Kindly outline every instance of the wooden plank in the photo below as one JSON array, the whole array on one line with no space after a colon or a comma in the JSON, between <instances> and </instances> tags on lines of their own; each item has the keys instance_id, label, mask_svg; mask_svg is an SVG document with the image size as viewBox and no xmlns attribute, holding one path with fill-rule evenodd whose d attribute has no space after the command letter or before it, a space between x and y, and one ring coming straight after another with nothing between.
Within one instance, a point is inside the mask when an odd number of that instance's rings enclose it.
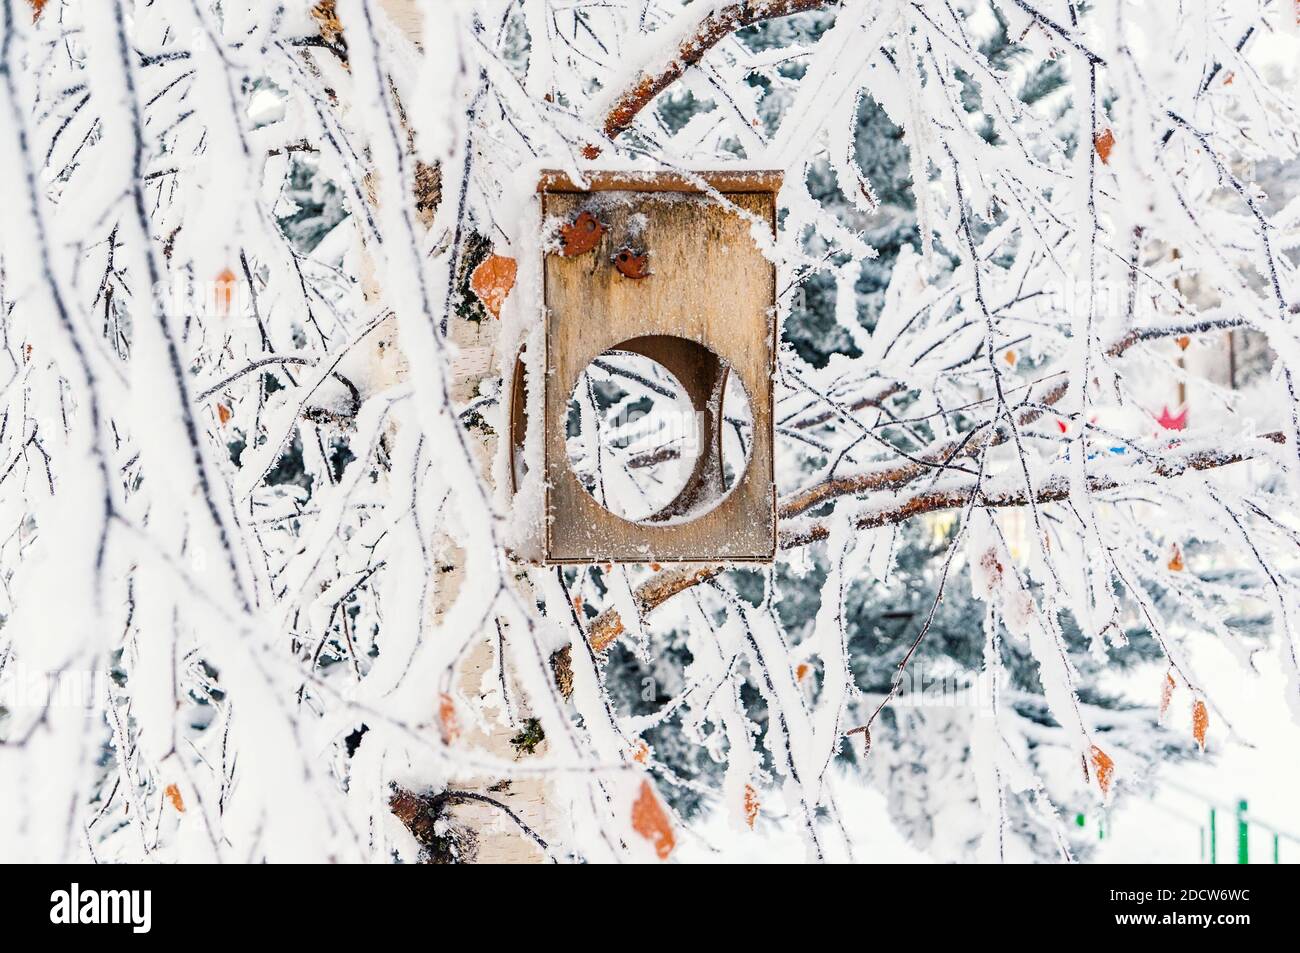
<instances>
[{"instance_id":1,"label":"wooden plank","mask_svg":"<svg viewBox=\"0 0 1300 953\"><path fill-rule=\"evenodd\" d=\"M696 190L646 189L638 178L637 190L616 194L543 190L544 218L570 221L583 211L592 211L606 227L595 250L571 257L548 254L543 268L546 310L545 444L546 494L546 561L553 563L771 561L776 551L776 519L772 448L776 272L749 235L753 216L775 227L775 200L770 190L728 194L730 206ZM714 509L685 522L629 522L605 509L584 489L567 462L564 424L571 392L580 374L595 357L621 344L651 335L668 335L709 348L738 378L748 396L753 420L753 440L748 464L732 490ZM638 280L626 279L609 263L617 250L630 244L649 253L651 276Z\"/></svg>"},{"instance_id":2,"label":"wooden plank","mask_svg":"<svg viewBox=\"0 0 1300 953\"><path fill-rule=\"evenodd\" d=\"M588 173L588 182L585 186L574 182L566 173L556 170L543 171L539 180L538 191L545 193L579 193L613 191L706 193L701 184L722 193L777 193L782 185L783 173L775 170L736 170L694 171L687 174L674 172L594 170Z\"/></svg>"}]
</instances>

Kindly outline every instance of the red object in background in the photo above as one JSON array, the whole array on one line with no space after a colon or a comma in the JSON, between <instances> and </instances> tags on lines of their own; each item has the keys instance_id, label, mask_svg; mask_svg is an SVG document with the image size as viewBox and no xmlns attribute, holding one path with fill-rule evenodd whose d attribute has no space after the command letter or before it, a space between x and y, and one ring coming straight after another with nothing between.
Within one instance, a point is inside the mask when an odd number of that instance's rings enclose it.
<instances>
[{"instance_id":1,"label":"red object in background","mask_svg":"<svg viewBox=\"0 0 1300 953\"><path fill-rule=\"evenodd\" d=\"M1161 413L1157 418L1157 422L1164 430L1182 430L1186 429L1189 409L1185 408L1177 414L1172 414L1167 407L1163 407Z\"/></svg>"}]
</instances>

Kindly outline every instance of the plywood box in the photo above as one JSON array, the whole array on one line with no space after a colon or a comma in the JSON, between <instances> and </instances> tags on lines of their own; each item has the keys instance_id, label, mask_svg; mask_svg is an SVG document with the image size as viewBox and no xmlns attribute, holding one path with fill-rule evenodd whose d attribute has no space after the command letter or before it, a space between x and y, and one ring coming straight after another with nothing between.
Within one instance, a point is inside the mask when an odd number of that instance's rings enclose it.
<instances>
[{"instance_id":1,"label":"plywood box","mask_svg":"<svg viewBox=\"0 0 1300 953\"><path fill-rule=\"evenodd\" d=\"M728 172L679 175L604 172L579 185L560 173L545 173L540 183L547 252L544 259L545 339L544 425L546 484L545 562L558 563L707 561L771 561L776 543L772 424L773 377L775 366L775 271L754 235L774 236L778 172ZM624 519L602 506L574 472L566 447L571 396L583 370L607 352L649 357L675 378L695 411L699 441L691 443L693 463L683 460L684 486L665 506L641 520ZM723 466L723 436L724 394L735 392L733 377L742 385L752 422L743 469Z\"/></svg>"}]
</instances>

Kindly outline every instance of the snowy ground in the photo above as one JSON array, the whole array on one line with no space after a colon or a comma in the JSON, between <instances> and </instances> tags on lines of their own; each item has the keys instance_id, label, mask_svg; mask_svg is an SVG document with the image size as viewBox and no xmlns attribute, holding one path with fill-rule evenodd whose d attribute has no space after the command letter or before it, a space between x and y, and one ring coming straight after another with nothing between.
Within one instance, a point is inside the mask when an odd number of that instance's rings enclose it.
<instances>
[{"instance_id":1,"label":"snowy ground","mask_svg":"<svg viewBox=\"0 0 1300 953\"><path fill-rule=\"evenodd\" d=\"M1252 815L1285 831L1300 831L1300 814L1294 794L1300 769L1296 756L1298 738L1294 728L1253 749L1233 743L1204 761L1168 768L1155 798L1128 797L1104 818L1105 836L1094 862L1115 864L1138 863L1196 864L1201 861L1201 838L1207 836L1210 803L1218 806L1218 863L1236 862L1236 826L1232 810L1240 797L1248 800ZM676 858L685 863L799 863L805 859L802 843L794 830L780 831L773 825L742 833L728 831L724 819L717 815L700 830L701 837L683 842ZM858 861L884 863L930 863L932 858L909 844L890 822L882 794L843 777L837 786ZM1250 825L1250 856L1253 863L1272 863L1273 837L1259 825ZM1280 863L1300 863L1300 844L1281 839ZM1089 830L1096 830L1097 819L1090 817L1086 821Z\"/></svg>"},{"instance_id":2,"label":"snowy ground","mask_svg":"<svg viewBox=\"0 0 1300 953\"><path fill-rule=\"evenodd\" d=\"M1202 839L1208 837L1210 807L1217 807L1217 862L1235 864L1237 846L1236 803L1245 798L1252 816L1262 822L1249 825L1249 850L1252 863L1272 863L1274 838L1264 825L1300 837L1300 730L1286 709L1284 687L1276 655L1268 651L1254 656L1259 672L1253 673L1216 640L1191 638L1188 645L1208 693L1219 707L1212 716L1206 754L1165 768L1154 796L1124 795L1104 814L1085 817L1087 831L1105 833L1095 863L1202 863ZM804 861L804 849L795 825L759 822L756 831L731 831L720 813L701 826L696 837L684 839L676 858L683 862L777 863ZM929 863L931 858L908 843L889 818L884 797L853 775L841 774L834 781L835 793L859 861L891 863ZM1128 673L1116 687L1137 701L1154 704L1164 670L1152 668ZM1280 840L1280 863L1300 863L1300 841ZM1180 730L1179 720L1186 698L1175 694L1167 722L1169 731Z\"/></svg>"},{"instance_id":3,"label":"snowy ground","mask_svg":"<svg viewBox=\"0 0 1300 953\"><path fill-rule=\"evenodd\" d=\"M1217 806L1217 862L1236 862L1236 824L1233 815L1238 799L1248 800L1250 814L1274 828L1300 836L1300 802L1294 794L1300 787L1300 730L1284 705L1285 690L1276 654L1265 652L1254 657L1259 673L1251 673L1217 641L1209 637L1190 641L1193 657L1207 689L1236 731L1231 738L1225 725L1211 725L1207 755L1166 769L1154 799L1129 798L1111 813L1105 845L1098 860L1115 863L1195 863L1201 860L1201 828L1208 830L1210 806ZM1250 854L1252 862L1272 862L1273 838L1259 825L1250 825ZM1280 863L1300 863L1300 843L1281 839ZM1158 672L1142 680L1151 685L1158 684ZM1129 681L1136 686L1139 675Z\"/></svg>"}]
</instances>

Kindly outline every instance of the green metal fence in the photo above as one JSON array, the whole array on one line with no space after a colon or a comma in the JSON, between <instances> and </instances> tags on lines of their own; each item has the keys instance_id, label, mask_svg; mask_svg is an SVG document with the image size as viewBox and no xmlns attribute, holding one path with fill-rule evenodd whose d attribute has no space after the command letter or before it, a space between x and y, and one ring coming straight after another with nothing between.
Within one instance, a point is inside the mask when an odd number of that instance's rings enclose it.
<instances>
[{"instance_id":1,"label":"green metal fence","mask_svg":"<svg viewBox=\"0 0 1300 953\"><path fill-rule=\"evenodd\" d=\"M1226 863L1251 864L1252 830L1255 838L1255 863L1283 863L1283 843L1286 842L1286 862L1292 863L1300 862L1300 836L1277 827L1268 821L1250 813L1248 802L1241 798L1233 806L1209 801L1198 792L1178 784L1166 782L1166 786L1203 803L1208 813L1208 823L1203 823L1181 810L1157 802L1152 805L1190 827L1199 828L1199 849L1201 862L1211 864ZM1106 840L1109 835L1105 812L1092 815L1076 814L1074 820L1079 828L1095 828L1098 840ZM1230 835L1235 826L1235 844L1220 843ZM1265 852L1258 850L1261 832L1266 846ZM1227 825L1229 831L1221 831L1219 827Z\"/></svg>"},{"instance_id":2,"label":"green metal fence","mask_svg":"<svg viewBox=\"0 0 1300 953\"><path fill-rule=\"evenodd\" d=\"M1282 841L1288 841L1292 845L1300 845L1300 837L1277 828L1250 813L1248 803L1245 799L1240 799L1234 808L1211 803L1208 808L1208 827L1201 827L1201 861L1213 864L1222 862L1251 863L1251 827L1262 830L1271 844L1270 861L1275 864L1281 863ZM1236 829L1235 861L1219 860L1219 824L1221 816L1231 816Z\"/></svg>"}]
</instances>

